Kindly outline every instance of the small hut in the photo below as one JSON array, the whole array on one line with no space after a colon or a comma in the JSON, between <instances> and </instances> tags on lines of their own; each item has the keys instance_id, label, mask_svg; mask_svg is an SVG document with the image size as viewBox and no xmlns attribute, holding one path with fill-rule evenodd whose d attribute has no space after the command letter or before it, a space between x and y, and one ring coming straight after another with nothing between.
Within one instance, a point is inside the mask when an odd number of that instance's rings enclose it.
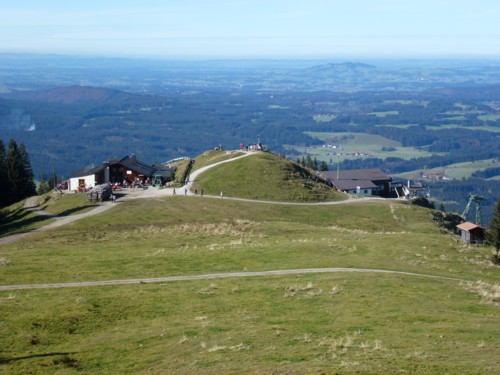
<instances>
[{"instance_id":1,"label":"small hut","mask_svg":"<svg viewBox=\"0 0 500 375\"><path fill-rule=\"evenodd\" d=\"M460 232L462 241L466 243L477 244L481 244L484 242L485 232L485 228L473 223L469 222L465 222L458 225L457 224L457 228Z\"/></svg>"}]
</instances>

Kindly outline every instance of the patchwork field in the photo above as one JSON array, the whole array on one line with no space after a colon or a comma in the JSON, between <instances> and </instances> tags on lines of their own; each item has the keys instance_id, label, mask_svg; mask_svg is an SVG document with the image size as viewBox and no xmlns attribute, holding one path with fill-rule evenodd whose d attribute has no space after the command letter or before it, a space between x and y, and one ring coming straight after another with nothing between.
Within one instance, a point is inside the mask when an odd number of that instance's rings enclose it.
<instances>
[{"instance_id":1,"label":"patchwork field","mask_svg":"<svg viewBox=\"0 0 500 375\"><path fill-rule=\"evenodd\" d=\"M489 159L485 160L481 160L473 162L461 163L456 163L438 168L417 170L397 175L403 178L420 178L424 175L434 175L445 176L452 179L459 179L471 177L472 174L477 171L481 171L487 168L496 168L500 167L500 161L495 159Z\"/></svg>"},{"instance_id":2,"label":"patchwork field","mask_svg":"<svg viewBox=\"0 0 500 375\"><path fill-rule=\"evenodd\" d=\"M287 145L287 148L294 149L300 153L309 153L313 159L315 157L320 161L324 160L328 163L331 159L333 163L347 159L354 159L366 157L372 157L384 159L388 157L397 157L407 159L430 156L431 153L410 147L402 147L400 143L378 135L359 133L333 133L307 132L307 134L324 142L325 146L306 147ZM329 146L335 146L335 148Z\"/></svg>"}]
</instances>

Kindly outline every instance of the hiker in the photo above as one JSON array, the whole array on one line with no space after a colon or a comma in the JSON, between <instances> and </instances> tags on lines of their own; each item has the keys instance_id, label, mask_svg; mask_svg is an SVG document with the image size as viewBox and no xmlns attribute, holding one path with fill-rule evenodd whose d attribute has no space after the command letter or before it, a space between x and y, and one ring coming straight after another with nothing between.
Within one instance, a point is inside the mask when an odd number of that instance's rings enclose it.
<instances>
[{"instance_id":1,"label":"hiker","mask_svg":"<svg viewBox=\"0 0 500 375\"><path fill-rule=\"evenodd\" d=\"M199 190L195 189L195 195L198 195L198 191Z\"/></svg>"},{"instance_id":2,"label":"hiker","mask_svg":"<svg viewBox=\"0 0 500 375\"><path fill-rule=\"evenodd\" d=\"M187 193L188 189L186 188L183 190L185 191L185 195L187 195Z\"/></svg>"},{"instance_id":3,"label":"hiker","mask_svg":"<svg viewBox=\"0 0 500 375\"><path fill-rule=\"evenodd\" d=\"M204 191L202 188L200 192L202 197L203 197Z\"/></svg>"},{"instance_id":4,"label":"hiker","mask_svg":"<svg viewBox=\"0 0 500 375\"><path fill-rule=\"evenodd\" d=\"M174 197L176 194L176 190L174 187L173 192Z\"/></svg>"},{"instance_id":5,"label":"hiker","mask_svg":"<svg viewBox=\"0 0 500 375\"><path fill-rule=\"evenodd\" d=\"M223 198L223 191L220 192L220 197Z\"/></svg>"}]
</instances>

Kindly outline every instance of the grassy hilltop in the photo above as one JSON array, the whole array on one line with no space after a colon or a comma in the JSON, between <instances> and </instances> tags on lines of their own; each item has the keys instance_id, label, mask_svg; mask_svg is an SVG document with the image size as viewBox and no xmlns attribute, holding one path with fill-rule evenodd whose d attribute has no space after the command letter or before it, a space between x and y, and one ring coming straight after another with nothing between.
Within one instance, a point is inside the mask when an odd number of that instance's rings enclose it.
<instances>
[{"instance_id":1,"label":"grassy hilltop","mask_svg":"<svg viewBox=\"0 0 500 375\"><path fill-rule=\"evenodd\" d=\"M294 202L318 202L342 200L346 197L327 186L314 174L296 164L272 154L259 152L255 155L218 166L210 170L210 173L203 174L194 182L193 189L203 190L209 194L218 195L222 190L225 196L263 200L270 200ZM226 160L241 153L228 154L215 151L211 151L197 157L194 164L195 169L200 168L210 161Z\"/></svg>"},{"instance_id":2,"label":"grassy hilltop","mask_svg":"<svg viewBox=\"0 0 500 375\"><path fill-rule=\"evenodd\" d=\"M433 224L429 210L393 201L341 203L335 193L327 193L324 199L336 204L320 205L291 205L183 195L121 201L106 212L54 230L35 233L0 248L0 285L138 279L223 273L329 268L349 268L338 272L254 276L85 287L0 291L0 372L13 374L36 373L64 374L79 373L161 374L282 373L498 373L497 358L500 342L499 268L490 262L491 248L465 245ZM221 183L231 197L304 202L316 188L284 162L264 155L247 157L215 167L199 176L194 186L203 186L206 194L217 194ZM59 201L56 210L72 210ZM215 161L205 155L198 165ZM295 188L282 189L284 181ZM375 272L357 272L358 268ZM390 273L377 270L405 272Z\"/></svg>"}]
</instances>

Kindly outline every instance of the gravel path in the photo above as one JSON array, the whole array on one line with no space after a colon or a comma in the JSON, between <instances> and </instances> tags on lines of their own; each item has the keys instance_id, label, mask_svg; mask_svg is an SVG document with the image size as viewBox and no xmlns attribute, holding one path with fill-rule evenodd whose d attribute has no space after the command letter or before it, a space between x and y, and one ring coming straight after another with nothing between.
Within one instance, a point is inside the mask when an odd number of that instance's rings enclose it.
<instances>
[{"instance_id":1,"label":"gravel path","mask_svg":"<svg viewBox=\"0 0 500 375\"><path fill-rule=\"evenodd\" d=\"M32 233L40 232L66 225L77 220L99 214L119 205L120 202L136 199L161 198L162 197L173 196L174 188L150 188L145 190L139 189L127 189L125 195L117 200L116 204L109 202L103 202L97 207L84 213L67 216L59 216L53 215L45 211L38 209L36 202L39 197L31 197L26 200L25 204L25 208L42 216L54 219L54 221L39 228L26 232L7 236L0 238L0 246L12 243ZM373 197L354 198L350 197L348 199L341 201L306 203L258 200L232 197L224 197L223 199L247 202L272 204L287 205L319 206L324 205L337 205L363 203L377 201L387 201L388 199ZM184 188L188 188L186 196L196 196L191 190L192 184L200 174L211 168L221 164L228 163L246 157L257 154L256 152L246 152L244 155L205 166L191 173L188 184L181 188L177 188L177 195L183 195ZM203 198L208 198L221 199L220 196L213 196L204 194Z\"/></svg>"},{"instance_id":2,"label":"gravel path","mask_svg":"<svg viewBox=\"0 0 500 375\"><path fill-rule=\"evenodd\" d=\"M277 270L273 271L225 273L185 276L175 276L156 278L133 279L59 283L41 284L11 285L0 286L0 291L27 289L37 289L115 285L150 283L160 283L177 281L200 280L223 278L237 278L296 274L323 273L356 272L388 273L453 280L461 280L458 279L429 275L397 271L368 269L346 268L319 268L314 269ZM48 230L62 226L83 218L99 214L119 205L119 202L136 199L154 198L172 196L174 188L165 188L159 189L152 188L145 190L128 190L126 195L118 200L118 203L104 202L97 207L85 213L68 216L56 216L39 209L36 203L37 197L29 197L25 203L25 208L42 216L46 216L55 220L40 228L27 232L0 238L0 246L11 243L29 234ZM302 203L254 200L250 199L204 195L204 198L225 199L259 203L291 205L335 205L359 203L385 200L381 198L350 198L344 201L309 203ZM188 190L186 195L195 196L191 189L192 184L200 174L215 166L257 154L251 151L241 156L216 163L203 167L190 174L189 182L185 186ZM177 188L179 196L184 193L183 188Z\"/></svg>"},{"instance_id":3,"label":"gravel path","mask_svg":"<svg viewBox=\"0 0 500 375\"><path fill-rule=\"evenodd\" d=\"M97 207L84 213L67 216L61 216L53 215L46 211L39 209L37 204L38 196L34 196L26 199L25 204L25 209L39 215L54 219L54 221L36 229L21 233L7 236L0 238L0 246L12 243L32 233L45 231L62 226L81 219L102 213L118 205L108 201L102 203ZM117 201L119 202L136 199L140 199L164 197L173 195L174 188L164 188L160 189L154 188L150 188L145 190L139 189L127 189L126 194ZM231 159L209 165L198 170L192 173L190 178L190 182L185 186L188 190L188 195L195 195L190 190L192 183L197 177L201 173L217 165L233 161L254 154L249 152L241 156ZM176 188L180 192L181 188Z\"/></svg>"},{"instance_id":4,"label":"gravel path","mask_svg":"<svg viewBox=\"0 0 500 375\"><path fill-rule=\"evenodd\" d=\"M431 278L444 280L459 281L466 281L462 279L439 276L399 271L389 270L353 268L313 268L311 269L301 269L281 270L246 272L221 273L197 275L175 276L152 278L94 281L39 284L11 285L0 286L0 291L5 291L31 289L66 288L73 287L88 287L118 285L138 284L155 283L163 283L179 281L206 280L228 278L266 277L271 276L308 274L353 272L358 273L375 273L396 274L410 276Z\"/></svg>"}]
</instances>

